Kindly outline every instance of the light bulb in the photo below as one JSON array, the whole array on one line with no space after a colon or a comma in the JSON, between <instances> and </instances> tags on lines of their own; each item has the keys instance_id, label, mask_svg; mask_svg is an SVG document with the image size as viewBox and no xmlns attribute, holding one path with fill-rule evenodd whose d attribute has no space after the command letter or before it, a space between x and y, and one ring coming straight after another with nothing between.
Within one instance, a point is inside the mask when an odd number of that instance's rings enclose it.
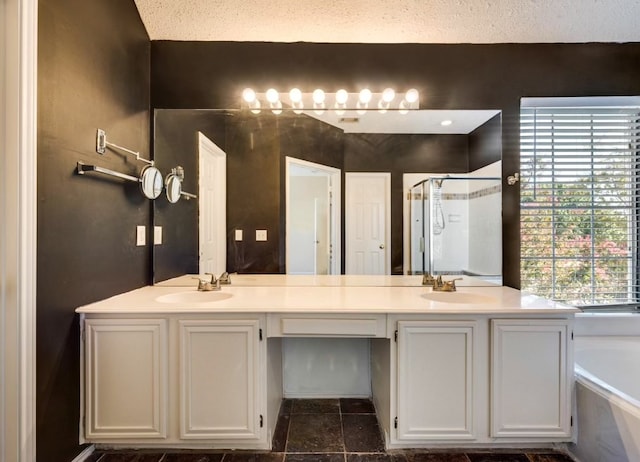
<instances>
[{"instance_id":1,"label":"light bulb","mask_svg":"<svg viewBox=\"0 0 640 462\"><path fill-rule=\"evenodd\" d=\"M274 104L279 100L279 95L276 89L271 88L266 91L266 98L269 103Z\"/></svg>"},{"instance_id":2,"label":"light bulb","mask_svg":"<svg viewBox=\"0 0 640 462\"><path fill-rule=\"evenodd\" d=\"M371 100L372 98L372 92L368 89L364 88L366 89L361 90L359 94L359 102L366 106Z\"/></svg>"},{"instance_id":3,"label":"light bulb","mask_svg":"<svg viewBox=\"0 0 640 462\"><path fill-rule=\"evenodd\" d=\"M348 99L348 93L345 89L341 89L336 92L335 100L336 98L336 104L343 105L345 105Z\"/></svg>"},{"instance_id":4,"label":"light bulb","mask_svg":"<svg viewBox=\"0 0 640 462\"><path fill-rule=\"evenodd\" d=\"M289 95L290 98L292 103L300 103L302 100L302 92L298 88L294 88L290 90Z\"/></svg>"},{"instance_id":5,"label":"light bulb","mask_svg":"<svg viewBox=\"0 0 640 462\"><path fill-rule=\"evenodd\" d=\"M245 88L242 93L242 97L245 102L250 103L251 103L256 100L256 94L254 90L250 88Z\"/></svg>"},{"instance_id":6,"label":"light bulb","mask_svg":"<svg viewBox=\"0 0 640 462\"><path fill-rule=\"evenodd\" d=\"M290 90L289 95L291 102L295 114L301 114L303 105L302 100L302 92L298 88L294 88Z\"/></svg>"},{"instance_id":7,"label":"light bulb","mask_svg":"<svg viewBox=\"0 0 640 462\"><path fill-rule=\"evenodd\" d=\"M319 104L317 105L324 103L325 98L325 94L323 90L319 89L315 89L312 95L312 96L314 103Z\"/></svg>"},{"instance_id":8,"label":"light bulb","mask_svg":"<svg viewBox=\"0 0 640 462\"><path fill-rule=\"evenodd\" d=\"M319 89L315 89L312 95L314 109L316 114L321 115L324 111L325 107L324 102L325 98L325 94L323 90Z\"/></svg>"},{"instance_id":9,"label":"light bulb","mask_svg":"<svg viewBox=\"0 0 640 462\"><path fill-rule=\"evenodd\" d=\"M400 103L398 112L402 115L405 115L409 113L410 105L406 100L402 100Z\"/></svg>"},{"instance_id":10,"label":"light bulb","mask_svg":"<svg viewBox=\"0 0 640 462\"><path fill-rule=\"evenodd\" d=\"M395 97L395 92L392 88L387 88L383 91L382 96L382 100L386 103L390 103Z\"/></svg>"},{"instance_id":11,"label":"light bulb","mask_svg":"<svg viewBox=\"0 0 640 462\"><path fill-rule=\"evenodd\" d=\"M366 113L368 105L372 98L372 93L369 89L365 88L360 91L359 94L358 101L356 105L358 114L361 115L367 114Z\"/></svg>"},{"instance_id":12,"label":"light bulb","mask_svg":"<svg viewBox=\"0 0 640 462\"><path fill-rule=\"evenodd\" d=\"M419 93L416 89L412 88L413 89L408 90L405 95L405 99L408 103L412 104L418 101L419 97Z\"/></svg>"}]
</instances>

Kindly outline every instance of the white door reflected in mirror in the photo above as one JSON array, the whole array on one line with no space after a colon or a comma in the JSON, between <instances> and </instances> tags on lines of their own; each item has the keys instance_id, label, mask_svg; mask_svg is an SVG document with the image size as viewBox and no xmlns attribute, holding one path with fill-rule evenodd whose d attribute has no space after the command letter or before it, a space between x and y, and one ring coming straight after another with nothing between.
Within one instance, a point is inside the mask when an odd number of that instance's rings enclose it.
<instances>
[{"instance_id":1,"label":"white door reflected in mirror","mask_svg":"<svg viewBox=\"0 0 640 462\"><path fill-rule=\"evenodd\" d=\"M385 250L390 245L390 229L391 174L387 172L347 172L345 176L346 194L345 209L346 227L345 231L346 249L346 274L373 275L381 275L390 274L390 253Z\"/></svg>"},{"instance_id":2,"label":"white door reflected in mirror","mask_svg":"<svg viewBox=\"0 0 640 462\"><path fill-rule=\"evenodd\" d=\"M198 131L198 153L199 175L198 183L199 217L198 223L199 241L199 270L201 274L207 272L215 274L219 274L227 270L226 263L226 170L226 153L202 133Z\"/></svg>"}]
</instances>

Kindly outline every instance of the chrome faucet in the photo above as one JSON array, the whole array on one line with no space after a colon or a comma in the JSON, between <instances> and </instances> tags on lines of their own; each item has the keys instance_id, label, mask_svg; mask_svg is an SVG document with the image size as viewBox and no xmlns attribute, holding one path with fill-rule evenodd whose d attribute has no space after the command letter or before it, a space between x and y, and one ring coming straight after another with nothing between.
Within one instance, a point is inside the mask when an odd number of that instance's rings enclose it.
<instances>
[{"instance_id":1,"label":"chrome faucet","mask_svg":"<svg viewBox=\"0 0 640 462\"><path fill-rule=\"evenodd\" d=\"M433 285L433 291L449 292L453 292L457 291L455 283L456 280L461 280L464 278L455 278L451 280L447 281L443 281L440 275L436 280Z\"/></svg>"},{"instance_id":2,"label":"chrome faucet","mask_svg":"<svg viewBox=\"0 0 640 462\"><path fill-rule=\"evenodd\" d=\"M221 285L220 279L216 279L215 275L211 273L204 273L207 275L211 276L210 280L199 277L198 280L198 284L197 291L217 291L221 290Z\"/></svg>"}]
</instances>

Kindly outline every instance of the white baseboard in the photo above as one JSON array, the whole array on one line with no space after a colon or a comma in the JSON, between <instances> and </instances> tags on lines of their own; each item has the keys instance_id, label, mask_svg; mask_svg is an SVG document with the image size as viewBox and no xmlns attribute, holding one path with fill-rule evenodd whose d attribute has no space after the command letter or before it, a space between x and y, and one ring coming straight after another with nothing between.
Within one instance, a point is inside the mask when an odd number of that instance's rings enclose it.
<instances>
[{"instance_id":1,"label":"white baseboard","mask_svg":"<svg viewBox=\"0 0 640 462\"><path fill-rule=\"evenodd\" d=\"M95 449L95 445L90 445L90 446L86 448L77 456L71 461L73 462L84 462L90 455L94 453Z\"/></svg>"}]
</instances>

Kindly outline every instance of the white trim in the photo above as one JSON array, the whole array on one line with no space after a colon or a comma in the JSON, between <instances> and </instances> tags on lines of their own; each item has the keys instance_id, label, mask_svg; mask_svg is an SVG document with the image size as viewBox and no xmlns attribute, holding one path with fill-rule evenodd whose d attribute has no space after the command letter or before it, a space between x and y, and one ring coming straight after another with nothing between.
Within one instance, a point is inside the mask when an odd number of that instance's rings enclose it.
<instances>
[{"instance_id":1,"label":"white trim","mask_svg":"<svg viewBox=\"0 0 640 462\"><path fill-rule=\"evenodd\" d=\"M2 111L0 115L1 136L0 203L0 308L1 346L0 403L2 435L0 455L0 462L20 462L35 461L35 388L36 242L36 156L37 134L37 0L5 0L3 4L3 38L4 48L0 56L2 73Z\"/></svg>"},{"instance_id":2,"label":"white trim","mask_svg":"<svg viewBox=\"0 0 640 462\"><path fill-rule=\"evenodd\" d=\"M333 195L332 200L330 237L332 249L332 256L330 270L330 274L341 274L341 184L341 170L336 168L287 156L285 159L285 201L286 205L285 226L285 244L286 272L290 268L289 259L290 253L288 236L290 235L290 205L289 201L290 187L290 168L294 165L320 170L329 176L331 184L330 188Z\"/></svg>"},{"instance_id":3,"label":"white trim","mask_svg":"<svg viewBox=\"0 0 640 462\"><path fill-rule=\"evenodd\" d=\"M86 410L85 402L86 390L86 353L85 346L86 348L85 335L85 313L80 313L79 318L80 334L79 338L80 358L80 389L79 412L80 418L78 422L79 433L79 444L83 444L87 443L85 434Z\"/></svg>"}]
</instances>

